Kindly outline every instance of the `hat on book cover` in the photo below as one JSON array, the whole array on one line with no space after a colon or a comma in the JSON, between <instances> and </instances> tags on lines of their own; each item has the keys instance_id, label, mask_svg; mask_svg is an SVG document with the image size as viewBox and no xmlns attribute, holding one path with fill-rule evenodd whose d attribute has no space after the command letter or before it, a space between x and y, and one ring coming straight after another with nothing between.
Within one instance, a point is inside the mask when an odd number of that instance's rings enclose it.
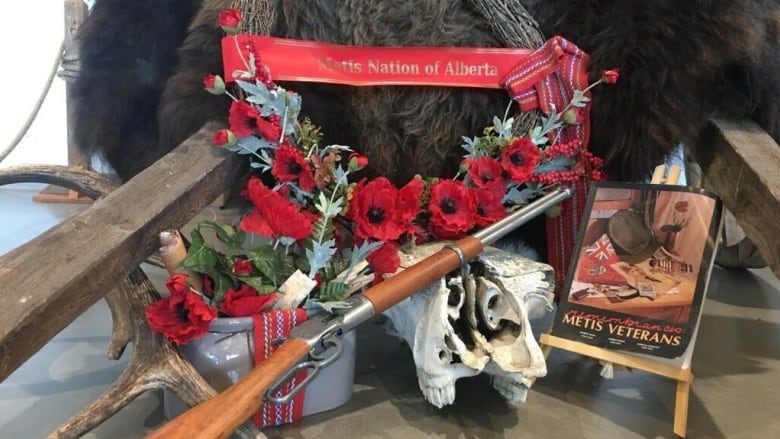
<instances>
[{"instance_id":1,"label":"hat on book cover","mask_svg":"<svg viewBox=\"0 0 780 439\"><path fill-rule=\"evenodd\" d=\"M617 254L621 260L630 263L638 263L649 258L656 249L657 243L654 235L645 223L641 214L631 210L624 209L616 212L609 220L607 226L607 234Z\"/></svg>"}]
</instances>

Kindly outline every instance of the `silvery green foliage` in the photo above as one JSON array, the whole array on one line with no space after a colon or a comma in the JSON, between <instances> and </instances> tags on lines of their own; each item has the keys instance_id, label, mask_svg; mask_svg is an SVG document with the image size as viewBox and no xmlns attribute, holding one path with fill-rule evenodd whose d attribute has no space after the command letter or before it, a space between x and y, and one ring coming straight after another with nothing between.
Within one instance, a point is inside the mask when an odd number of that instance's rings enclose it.
<instances>
[{"instance_id":1,"label":"silvery green foliage","mask_svg":"<svg viewBox=\"0 0 780 439\"><path fill-rule=\"evenodd\" d=\"M321 243L314 241L312 243L312 249L306 249L306 254L310 267L309 277L313 279L319 269L324 268L337 251L335 244L335 238Z\"/></svg>"}]
</instances>

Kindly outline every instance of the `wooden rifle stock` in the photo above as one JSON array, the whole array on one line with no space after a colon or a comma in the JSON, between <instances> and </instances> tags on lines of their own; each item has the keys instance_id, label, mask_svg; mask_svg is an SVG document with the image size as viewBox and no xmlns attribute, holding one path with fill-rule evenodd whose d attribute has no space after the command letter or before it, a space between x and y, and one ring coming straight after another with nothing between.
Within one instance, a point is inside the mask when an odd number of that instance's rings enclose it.
<instances>
[{"instance_id":1,"label":"wooden rifle stock","mask_svg":"<svg viewBox=\"0 0 780 439\"><path fill-rule=\"evenodd\" d=\"M449 273L482 252L483 248L552 206L571 196L570 189L561 188L541 198L525 208L473 235L462 239L361 293L347 300L355 305L354 314L347 310L341 315L343 319L308 320L294 329L289 338L267 359L255 367L242 378L217 396L190 409L148 435L147 439L226 439L243 423L262 407L265 393L278 378L307 358L310 352L325 335L342 335L369 318L391 307ZM296 337L295 332L308 325L314 327L313 331L300 331L301 337ZM333 324L320 330L316 325L326 321Z\"/></svg>"},{"instance_id":2,"label":"wooden rifle stock","mask_svg":"<svg viewBox=\"0 0 780 439\"><path fill-rule=\"evenodd\" d=\"M190 439L199 438L207 439L227 438L262 406L264 394L277 377L294 366L307 357L311 347L304 340L289 338L270 357L255 367L237 382L216 396L192 408L151 433L147 438L159 439L184 438Z\"/></svg>"}]
</instances>

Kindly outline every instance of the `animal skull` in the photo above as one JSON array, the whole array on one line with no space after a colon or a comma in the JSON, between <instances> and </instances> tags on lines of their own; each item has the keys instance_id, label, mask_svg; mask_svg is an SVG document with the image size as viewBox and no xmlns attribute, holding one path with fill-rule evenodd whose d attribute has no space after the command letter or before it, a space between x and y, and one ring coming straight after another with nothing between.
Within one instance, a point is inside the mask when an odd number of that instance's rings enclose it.
<instances>
[{"instance_id":1,"label":"animal skull","mask_svg":"<svg viewBox=\"0 0 780 439\"><path fill-rule=\"evenodd\" d=\"M553 295L553 272L550 266L491 247L487 249L468 266L471 273L451 274L384 312L391 322L388 331L406 341L411 347L421 390L427 401L440 408L455 401L455 383L458 379L484 373L491 374L491 384L507 399L523 402L528 389L535 379L546 374L545 359L532 333L529 319L541 317L550 308ZM441 249L446 243L434 243L416 247L408 252L400 251L401 269L406 268Z\"/></svg>"}]
</instances>

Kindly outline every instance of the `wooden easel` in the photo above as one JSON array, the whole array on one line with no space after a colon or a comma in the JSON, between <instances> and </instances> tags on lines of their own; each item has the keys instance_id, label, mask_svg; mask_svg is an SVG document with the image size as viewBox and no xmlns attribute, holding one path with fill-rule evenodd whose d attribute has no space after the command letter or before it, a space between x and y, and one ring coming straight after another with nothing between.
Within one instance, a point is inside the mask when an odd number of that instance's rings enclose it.
<instances>
[{"instance_id":1,"label":"wooden easel","mask_svg":"<svg viewBox=\"0 0 780 439\"><path fill-rule=\"evenodd\" d=\"M633 355L589 345L544 333L540 338L540 345L546 358L553 348L557 348L582 355L602 361L638 370L676 380L675 405L673 431L679 437L686 437L690 387L693 377L689 363L677 366ZM679 166L671 166L667 174L665 165L660 165L655 168L651 184L678 184L681 171Z\"/></svg>"},{"instance_id":2,"label":"wooden easel","mask_svg":"<svg viewBox=\"0 0 780 439\"><path fill-rule=\"evenodd\" d=\"M65 10L65 34L63 60L78 60L78 47L76 43L76 32L87 16L87 7L83 0L65 0L64 6ZM91 198L82 195L75 191L55 186L49 185L39 193L33 196L33 201L43 203L70 203L87 204L93 202ZM72 138L71 120L68 116L67 133L68 166L83 169L89 169L89 159L79 149ZM66 84L66 102L69 98L71 85Z\"/></svg>"},{"instance_id":3,"label":"wooden easel","mask_svg":"<svg viewBox=\"0 0 780 439\"><path fill-rule=\"evenodd\" d=\"M669 378L677 381L675 403L673 431L679 437L686 437L690 385L693 380L693 376L690 367L678 367L624 353L597 347L543 333L539 341L546 358L552 348L556 348L576 353L599 360Z\"/></svg>"}]
</instances>

